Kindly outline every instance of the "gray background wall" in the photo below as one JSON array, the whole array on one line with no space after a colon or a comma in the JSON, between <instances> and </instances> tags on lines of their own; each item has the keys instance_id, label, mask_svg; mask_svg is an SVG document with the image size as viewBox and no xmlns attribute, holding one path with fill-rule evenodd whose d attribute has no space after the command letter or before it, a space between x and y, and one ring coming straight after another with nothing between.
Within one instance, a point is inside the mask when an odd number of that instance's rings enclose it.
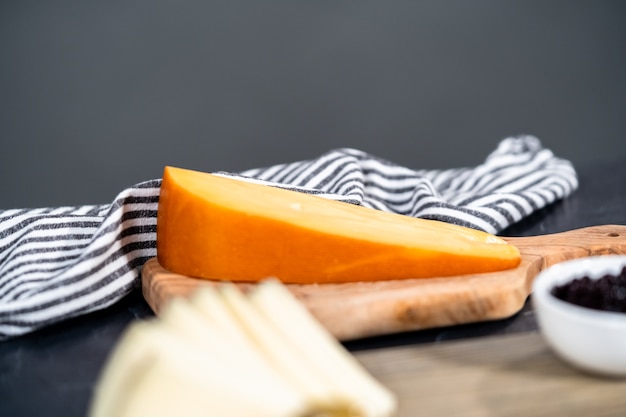
<instances>
[{"instance_id":1,"label":"gray background wall","mask_svg":"<svg viewBox=\"0 0 626 417\"><path fill-rule=\"evenodd\" d=\"M47 1L3 0L0 4L0 208L107 203L126 186L160 176L165 164L209 171L232 171L313 157L335 147L355 147L413 168L445 168L480 164L503 137L525 132L536 135L557 154L578 164L625 158L626 98L626 1L559 1L443 0L421 1L239 1Z\"/></svg>"}]
</instances>

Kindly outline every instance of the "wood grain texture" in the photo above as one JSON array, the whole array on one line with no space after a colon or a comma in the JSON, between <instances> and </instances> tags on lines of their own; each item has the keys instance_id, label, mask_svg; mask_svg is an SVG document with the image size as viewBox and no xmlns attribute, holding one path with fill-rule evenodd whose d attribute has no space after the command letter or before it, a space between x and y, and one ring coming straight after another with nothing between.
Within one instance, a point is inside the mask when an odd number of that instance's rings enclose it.
<instances>
[{"instance_id":1,"label":"wood grain texture","mask_svg":"<svg viewBox=\"0 0 626 417\"><path fill-rule=\"evenodd\" d=\"M550 350L538 332L480 338L433 345L418 345L358 352L354 354L370 373L397 395L399 406L397 417L427 416L432 417L493 417L522 416L527 417L624 416L626 408L626 379L615 379L597 376L581 372L562 361Z\"/></svg>"},{"instance_id":2,"label":"wood grain texture","mask_svg":"<svg viewBox=\"0 0 626 417\"><path fill-rule=\"evenodd\" d=\"M531 290L532 283L536 275L546 267L566 260L595 255L626 254L626 225L604 225L541 236L505 238L508 242L517 246L522 254L522 262L517 268L498 272L453 277L353 283L308 285L287 285L292 292L332 334L342 341L365 337L414 330L504 318L513 315L521 309ZM169 299L176 296L187 296L201 285L215 285L216 281L196 279L170 272L161 267L156 259L151 259L144 266L142 272L142 285L144 297L156 314ZM244 289L252 284L240 284Z\"/></svg>"}]
</instances>

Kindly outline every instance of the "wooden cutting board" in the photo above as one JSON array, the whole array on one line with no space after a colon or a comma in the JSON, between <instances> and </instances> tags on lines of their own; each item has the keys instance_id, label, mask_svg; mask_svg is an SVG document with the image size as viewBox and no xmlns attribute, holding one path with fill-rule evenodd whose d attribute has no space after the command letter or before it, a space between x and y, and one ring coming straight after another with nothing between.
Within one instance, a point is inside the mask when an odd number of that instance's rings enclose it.
<instances>
[{"instance_id":1,"label":"wooden cutting board","mask_svg":"<svg viewBox=\"0 0 626 417\"><path fill-rule=\"evenodd\" d=\"M510 243L518 247L522 256L522 262L517 268L506 271L441 278L417 279L354 283L307 285L287 285L292 292L332 334L342 341L365 337L414 330L505 318L514 315L522 308L531 290L533 280L540 271L549 266L566 260L595 255L626 254L626 225L605 225L540 236L504 238ZM216 281L191 278L165 270L155 258L148 261L142 269L142 288L145 299L157 315L161 309L172 297L189 295L201 285L215 285ZM244 289L254 284L241 284Z\"/></svg>"}]
</instances>

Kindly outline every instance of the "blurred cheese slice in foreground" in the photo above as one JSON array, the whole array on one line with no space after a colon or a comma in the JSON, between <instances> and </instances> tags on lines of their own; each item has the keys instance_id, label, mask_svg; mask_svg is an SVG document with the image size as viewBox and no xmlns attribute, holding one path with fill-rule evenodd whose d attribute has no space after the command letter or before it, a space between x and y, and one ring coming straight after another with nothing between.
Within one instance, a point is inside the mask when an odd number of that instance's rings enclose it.
<instances>
[{"instance_id":1,"label":"blurred cheese slice in foreground","mask_svg":"<svg viewBox=\"0 0 626 417\"><path fill-rule=\"evenodd\" d=\"M273 415L287 417L299 415L304 405L295 396L285 395L285 391L263 379L263 374L257 374L252 371L242 375L222 361L212 350L179 337L157 322L134 323L123 336L100 378L90 412L89 417L135 417L139 416L162 417L180 416L191 417L199 416L258 417Z\"/></svg>"},{"instance_id":2,"label":"blurred cheese slice in foreground","mask_svg":"<svg viewBox=\"0 0 626 417\"><path fill-rule=\"evenodd\" d=\"M398 410L395 396L369 374L347 350L321 327L301 304L277 281L264 281L253 295L244 295L234 284L226 284L217 289L213 287L202 288L191 300L174 299L159 318L131 324L109 358L98 381L90 406L89 417L163 416L262 417L390 417ZM231 316L228 326L211 318L220 315Z\"/></svg>"},{"instance_id":3,"label":"blurred cheese slice in foreground","mask_svg":"<svg viewBox=\"0 0 626 417\"><path fill-rule=\"evenodd\" d=\"M201 278L234 281L258 281L271 276L287 283L304 283L345 282L449 276L497 271L515 267L521 262L518 249L494 235L438 221L419 219L326 199L316 196L208 173L166 166L161 186L157 220L157 258L162 267L176 273Z\"/></svg>"},{"instance_id":4,"label":"blurred cheese slice in foreground","mask_svg":"<svg viewBox=\"0 0 626 417\"><path fill-rule=\"evenodd\" d=\"M250 301L258 313L276 332L276 337L302 358L308 358L305 362L311 373L317 376L338 404L343 404L356 415L368 415L385 416L396 408L396 398L375 379L371 377L355 358L346 350L340 344L320 323L316 321L306 308L293 297L286 287L275 281L267 281L253 289L249 297Z\"/></svg>"}]
</instances>

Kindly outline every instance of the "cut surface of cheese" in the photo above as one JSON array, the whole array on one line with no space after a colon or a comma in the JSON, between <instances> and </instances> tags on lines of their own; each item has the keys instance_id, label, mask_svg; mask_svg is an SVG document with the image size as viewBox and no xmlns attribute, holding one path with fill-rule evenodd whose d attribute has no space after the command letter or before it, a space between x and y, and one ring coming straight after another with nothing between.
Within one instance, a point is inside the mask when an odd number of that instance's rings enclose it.
<instances>
[{"instance_id":1,"label":"cut surface of cheese","mask_svg":"<svg viewBox=\"0 0 626 417\"><path fill-rule=\"evenodd\" d=\"M491 234L438 221L421 219L331 200L312 195L218 175L167 166L164 171L157 215L157 258L163 267L173 272L199 278L234 281L259 281L271 276L287 283L301 283L348 282L449 276L496 271L516 267L520 261L519 251L514 246Z\"/></svg>"}]
</instances>

